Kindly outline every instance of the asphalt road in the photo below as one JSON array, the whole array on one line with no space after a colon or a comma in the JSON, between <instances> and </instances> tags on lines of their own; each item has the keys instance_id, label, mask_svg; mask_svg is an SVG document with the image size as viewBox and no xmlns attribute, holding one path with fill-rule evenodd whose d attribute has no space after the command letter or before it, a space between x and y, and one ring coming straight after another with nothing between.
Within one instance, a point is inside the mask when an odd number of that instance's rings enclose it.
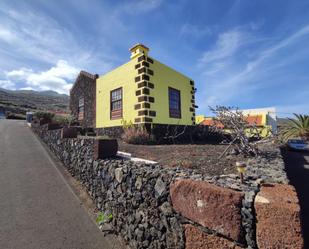
<instances>
[{"instance_id":1,"label":"asphalt road","mask_svg":"<svg viewBox=\"0 0 309 249\"><path fill-rule=\"evenodd\" d=\"M90 217L86 209L44 148L36 137L26 125L24 121L0 120L0 248L3 249L58 249L62 248L69 249L93 249L102 248L106 249L117 248L117 243L109 238L104 237Z\"/></svg>"},{"instance_id":2,"label":"asphalt road","mask_svg":"<svg viewBox=\"0 0 309 249\"><path fill-rule=\"evenodd\" d=\"M289 151L283 150L283 153L287 174L291 184L295 187L298 196L301 209L301 218L303 235L305 242L305 248L309 248L309 183L308 185L309 179L309 153Z\"/></svg>"}]
</instances>

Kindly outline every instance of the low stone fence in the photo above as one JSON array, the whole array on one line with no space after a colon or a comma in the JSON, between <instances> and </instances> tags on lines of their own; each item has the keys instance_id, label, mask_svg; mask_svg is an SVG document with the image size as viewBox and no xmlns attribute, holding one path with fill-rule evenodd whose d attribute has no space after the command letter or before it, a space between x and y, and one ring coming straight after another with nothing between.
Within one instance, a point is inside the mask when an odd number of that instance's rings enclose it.
<instances>
[{"instance_id":1,"label":"low stone fence","mask_svg":"<svg viewBox=\"0 0 309 249\"><path fill-rule=\"evenodd\" d=\"M32 126L33 130L49 147L52 152L60 159L71 174L82 182L95 202L98 209L107 215L112 214L110 224L114 232L118 234L126 240L132 248L185 248L190 249L213 248L303 248L300 226L298 201L294 188L289 185L284 170L284 165L279 151L274 149L273 161L263 157L252 161L245 177L245 183L241 184L238 175L207 176L198 174L191 170L184 170L177 168L169 169L156 165L148 165L118 158L94 160L94 140L81 138L61 139L61 130L48 130L43 126Z\"/></svg>"}]
</instances>

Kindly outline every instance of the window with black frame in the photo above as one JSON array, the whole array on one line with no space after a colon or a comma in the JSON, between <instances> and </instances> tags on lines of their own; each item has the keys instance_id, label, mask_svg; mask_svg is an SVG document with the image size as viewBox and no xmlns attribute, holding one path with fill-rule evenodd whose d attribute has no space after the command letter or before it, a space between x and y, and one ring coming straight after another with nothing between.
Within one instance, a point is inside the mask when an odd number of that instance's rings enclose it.
<instances>
[{"instance_id":1,"label":"window with black frame","mask_svg":"<svg viewBox=\"0 0 309 249\"><path fill-rule=\"evenodd\" d=\"M169 87L168 92L169 90L169 116L172 118L181 118L181 106L180 91L176 89Z\"/></svg>"},{"instance_id":2,"label":"window with black frame","mask_svg":"<svg viewBox=\"0 0 309 249\"><path fill-rule=\"evenodd\" d=\"M112 90L110 96L111 103L110 104L111 109L110 118L113 119L117 119L122 118L122 88L117 88L119 89Z\"/></svg>"},{"instance_id":3,"label":"window with black frame","mask_svg":"<svg viewBox=\"0 0 309 249\"><path fill-rule=\"evenodd\" d=\"M79 97L78 110L78 119L80 120L84 118L84 99L82 96L80 99Z\"/></svg>"}]
</instances>

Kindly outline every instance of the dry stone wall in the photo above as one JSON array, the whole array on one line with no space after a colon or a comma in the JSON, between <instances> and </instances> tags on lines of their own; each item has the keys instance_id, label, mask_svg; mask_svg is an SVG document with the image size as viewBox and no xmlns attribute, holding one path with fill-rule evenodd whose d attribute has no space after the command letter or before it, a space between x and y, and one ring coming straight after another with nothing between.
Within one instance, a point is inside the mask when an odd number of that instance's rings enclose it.
<instances>
[{"instance_id":1,"label":"dry stone wall","mask_svg":"<svg viewBox=\"0 0 309 249\"><path fill-rule=\"evenodd\" d=\"M48 146L53 153L57 156L72 175L82 182L95 202L98 209L107 215L112 214L112 218L109 225L114 233L118 234L126 240L132 248L187 248L191 249L214 248L273 248L269 245L274 245L278 248L289 248L284 240L275 243L270 236L264 239L269 224L276 222L272 228L280 234L281 229L276 229L285 210L280 203L292 200L288 199L272 198L270 194L265 197L271 205L261 206L256 201L267 186L267 193L277 186L289 186L284 170L284 165L279 151L275 149L271 156L262 158L251 162L245 177L245 184L241 184L238 175L209 176L198 174L191 170L184 170L177 168L169 169L156 165L148 165L118 158L113 158L102 160L94 160L94 139L61 139L61 130L48 131L46 126L33 126L33 130ZM302 248L299 219L294 218L291 240L288 245L292 245L296 248ZM299 215L297 197L293 196L293 207L287 215L295 216ZM277 213L281 215L278 219L273 219L271 215ZM263 187L263 182L268 184Z\"/></svg>"}]
</instances>

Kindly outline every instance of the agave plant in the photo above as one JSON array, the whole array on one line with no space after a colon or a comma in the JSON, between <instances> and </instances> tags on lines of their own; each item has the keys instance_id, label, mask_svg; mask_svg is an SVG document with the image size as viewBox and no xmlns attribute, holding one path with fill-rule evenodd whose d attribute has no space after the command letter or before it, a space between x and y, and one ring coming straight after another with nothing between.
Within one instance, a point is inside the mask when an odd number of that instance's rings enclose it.
<instances>
[{"instance_id":1,"label":"agave plant","mask_svg":"<svg viewBox=\"0 0 309 249\"><path fill-rule=\"evenodd\" d=\"M288 140L290 138L295 138L299 137L303 139L309 139L309 115L294 114L295 117L293 118L289 118L289 122L285 125L281 133L282 137L284 141Z\"/></svg>"}]
</instances>

